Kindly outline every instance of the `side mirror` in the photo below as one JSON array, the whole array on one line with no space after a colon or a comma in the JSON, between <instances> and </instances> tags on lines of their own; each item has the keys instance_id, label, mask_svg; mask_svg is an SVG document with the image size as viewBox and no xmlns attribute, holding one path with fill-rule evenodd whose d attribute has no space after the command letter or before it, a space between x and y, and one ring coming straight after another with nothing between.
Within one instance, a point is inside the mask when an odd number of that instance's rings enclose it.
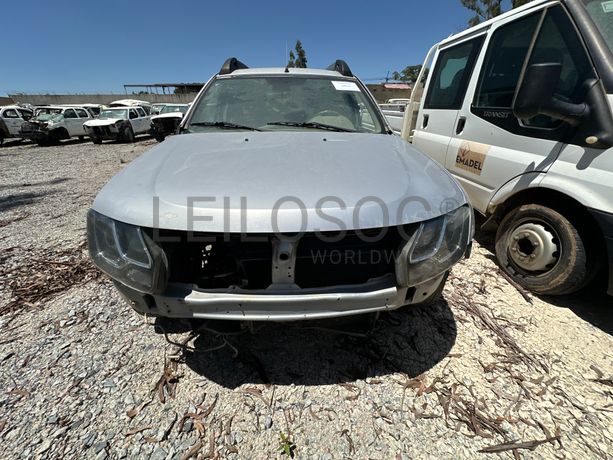
<instances>
[{"instance_id":1,"label":"side mirror","mask_svg":"<svg viewBox=\"0 0 613 460\"><path fill-rule=\"evenodd\" d=\"M562 65L558 63L540 63L531 65L527 68L522 82L515 95L513 103L513 113L518 119L526 120L538 115L546 115L566 122L573 126L578 126L584 118L588 117L589 113L588 105L584 103L579 104L567 103L556 98L554 94L555 88L560 79Z\"/></svg>"}]
</instances>

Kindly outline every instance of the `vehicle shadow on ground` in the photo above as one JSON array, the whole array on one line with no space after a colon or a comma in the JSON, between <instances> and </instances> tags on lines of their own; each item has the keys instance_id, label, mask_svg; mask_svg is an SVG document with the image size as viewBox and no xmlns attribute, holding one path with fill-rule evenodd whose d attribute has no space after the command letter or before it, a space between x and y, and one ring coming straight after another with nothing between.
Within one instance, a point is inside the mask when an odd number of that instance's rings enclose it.
<instances>
[{"instance_id":1,"label":"vehicle shadow on ground","mask_svg":"<svg viewBox=\"0 0 613 460\"><path fill-rule=\"evenodd\" d=\"M26 193L19 193L13 194L0 198L0 212L5 212L17 208L24 206L29 205L37 201L42 197L49 193L34 193L28 192Z\"/></svg>"},{"instance_id":2,"label":"vehicle shadow on ground","mask_svg":"<svg viewBox=\"0 0 613 460\"><path fill-rule=\"evenodd\" d=\"M558 307L570 309L577 316L603 331L613 336L613 297L606 294L607 286L607 274L606 269L592 282L587 286L574 294L559 296L546 296L531 294L550 304ZM475 236L475 240L490 253L485 256L492 260L497 264L495 253L495 232L481 230L480 227L485 219L477 214L476 222L477 230Z\"/></svg>"},{"instance_id":3,"label":"vehicle shadow on ground","mask_svg":"<svg viewBox=\"0 0 613 460\"><path fill-rule=\"evenodd\" d=\"M224 387L232 389L247 383L312 385L333 384L386 375L393 373L404 373L411 379L428 370L445 358L455 343L457 332L455 318L446 301L442 297L432 305L421 307L409 307L382 314L366 335L351 335L360 329L359 320L363 330L368 321L365 317L309 322L281 323L256 323L255 330L221 335L211 331L201 332L192 343L196 351L184 350L183 357L187 366L200 375Z\"/></svg>"}]
</instances>

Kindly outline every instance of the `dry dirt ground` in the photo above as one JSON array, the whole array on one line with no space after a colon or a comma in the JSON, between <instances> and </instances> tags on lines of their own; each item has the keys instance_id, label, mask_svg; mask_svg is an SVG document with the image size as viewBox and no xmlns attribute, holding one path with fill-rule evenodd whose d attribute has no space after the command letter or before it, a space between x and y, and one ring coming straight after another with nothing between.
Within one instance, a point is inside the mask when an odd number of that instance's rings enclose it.
<instances>
[{"instance_id":1,"label":"dry dirt ground","mask_svg":"<svg viewBox=\"0 0 613 460\"><path fill-rule=\"evenodd\" d=\"M158 459L215 458L491 458L613 458L613 303L598 283L576 296L552 299L523 296L501 276L492 258L489 236L479 233L472 257L454 268L441 299L430 307L405 309L382 315L369 333L363 321L323 322L303 324L257 324L252 328L234 329L210 322L197 331L137 316L120 298L110 282L90 265L84 245L86 212L97 192L110 177L156 142L143 138L133 145L68 142L58 147L41 148L29 143L10 143L0 149L0 440L3 458L147 458Z\"/></svg>"}]
</instances>

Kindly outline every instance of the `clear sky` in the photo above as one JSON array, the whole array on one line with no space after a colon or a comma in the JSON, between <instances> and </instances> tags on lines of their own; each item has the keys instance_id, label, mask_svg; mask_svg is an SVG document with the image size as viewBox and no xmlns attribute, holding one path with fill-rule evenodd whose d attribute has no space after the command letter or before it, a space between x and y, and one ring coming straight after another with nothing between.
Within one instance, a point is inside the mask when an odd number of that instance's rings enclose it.
<instances>
[{"instance_id":1,"label":"clear sky","mask_svg":"<svg viewBox=\"0 0 613 460\"><path fill-rule=\"evenodd\" d=\"M461 6L459 0L342 1L305 0L301 1L233 0L202 1L162 0L141 1L113 0L100 1L78 0L49 1L29 0L2 2L2 62L0 66L0 95L15 92L123 92L123 83L202 82L216 72L227 57L235 56L251 67L284 65L287 61L286 47L292 47L297 39L302 40L310 67L325 67L338 58L346 59L355 74L366 81L385 77L388 71L401 70L404 66L421 63L429 47L437 41L465 28L470 13Z\"/></svg>"}]
</instances>

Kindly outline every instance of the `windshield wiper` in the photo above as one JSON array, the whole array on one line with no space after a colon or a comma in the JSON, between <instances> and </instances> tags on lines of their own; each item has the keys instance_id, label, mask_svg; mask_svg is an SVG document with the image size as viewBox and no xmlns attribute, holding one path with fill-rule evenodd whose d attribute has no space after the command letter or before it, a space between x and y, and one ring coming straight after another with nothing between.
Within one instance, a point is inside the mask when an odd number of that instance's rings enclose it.
<instances>
[{"instance_id":1,"label":"windshield wiper","mask_svg":"<svg viewBox=\"0 0 613 460\"><path fill-rule=\"evenodd\" d=\"M268 125L291 126L296 127L300 127L320 129L342 132L357 132L354 130L348 129L336 126L315 122L301 122L281 121L276 122L271 122L266 124Z\"/></svg>"},{"instance_id":2,"label":"windshield wiper","mask_svg":"<svg viewBox=\"0 0 613 460\"><path fill-rule=\"evenodd\" d=\"M218 127L228 129L242 129L256 131L261 131L260 129L253 127L237 124L231 122L221 121L217 121L215 122L196 122L190 123L190 126L197 126Z\"/></svg>"}]
</instances>

